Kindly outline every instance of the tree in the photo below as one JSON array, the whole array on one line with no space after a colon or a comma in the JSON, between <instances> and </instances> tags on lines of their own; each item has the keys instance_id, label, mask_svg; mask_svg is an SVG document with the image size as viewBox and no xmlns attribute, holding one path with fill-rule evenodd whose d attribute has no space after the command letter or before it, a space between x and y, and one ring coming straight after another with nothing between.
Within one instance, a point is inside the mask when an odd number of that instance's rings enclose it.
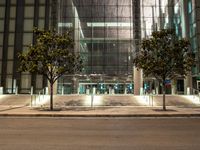
<instances>
[{"instance_id":1,"label":"tree","mask_svg":"<svg viewBox=\"0 0 200 150\"><path fill-rule=\"evenodd\" d=\"M190 44L188 40L184 39L180 39L176 36L174 31L169 29L164 29L162 30L153 32L151 37L146 39L143 39L141 43L141 49L136 55L133 62L136 67L136 68L141 69L143 70L144 76L148 76L155 77L158 81L162 83L163 99L163 110L166 110L165 101L166 83L166 79L175 79L178 77L185 77L191 70L192 65L194 64L194 60L190 49Z\"/></svg>"},{"instance_id":2,"label":"tree","mask_svg":"<svg viewBox=\"0 0 200 150\"><path fill-rule=\"evenodd\" d=\"M63 34L60 34L55 31L45 30L40 30L36 28L34 31L33 31L36 37L36 41L34 45L29 45L28 50L21 53L19 55L20 64L19 71L24 72L37 73L45 76L49 82L50 84L50 110L53 110L53 85L57 79L66 73L67 74L73 74L82 70L82 60L80 59L80 55L74 53L73 49L74 45L73 40L71 34L71 32L67 32Z\"/></svg>"}]
</instances>

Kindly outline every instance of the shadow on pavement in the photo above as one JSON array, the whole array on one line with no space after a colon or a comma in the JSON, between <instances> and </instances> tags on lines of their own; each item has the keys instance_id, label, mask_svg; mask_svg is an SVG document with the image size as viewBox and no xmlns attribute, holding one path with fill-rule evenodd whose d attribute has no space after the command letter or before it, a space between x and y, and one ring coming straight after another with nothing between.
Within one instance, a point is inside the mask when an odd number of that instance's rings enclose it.
<instances>
[{"instance_id":1,"label":"shadow on pavement","mask_svg":"<svg viewBox=\"0 0 200 150\"><path fill-rule=\"evenodd\" d=\"M3 109L0 110L0 112L11 110L22 108L27 106L23 106L15 107L10 106L10 107Z\"/></svg>"},{"instance_id":2,"label":"shadow on pavement","mask_svg":"<svg viewBox=\"0 0 200 150\"><path fill-rule=\"evenodd\" d=\"M177 110L171 109L164 110L162 109L152 109L153 111L160 112L177 112Z\"/></svg>"},{"instance_id":3,"label":"shadow on pavement","mask_svg":"<svg viewBox=\"0 0 200 150\"><path fill-rule=\"evenodd\" d=\"M47 111L45 112L51 111L49 112L58 111L85 111L100 110L107 110L112 108L114 107L78 107L68 106L70 107L56 108L52 109L54 110L49 110L51 109L46 107L38 108L33 108L34 110L41 111Z\"/></svg>"}]
</instances>

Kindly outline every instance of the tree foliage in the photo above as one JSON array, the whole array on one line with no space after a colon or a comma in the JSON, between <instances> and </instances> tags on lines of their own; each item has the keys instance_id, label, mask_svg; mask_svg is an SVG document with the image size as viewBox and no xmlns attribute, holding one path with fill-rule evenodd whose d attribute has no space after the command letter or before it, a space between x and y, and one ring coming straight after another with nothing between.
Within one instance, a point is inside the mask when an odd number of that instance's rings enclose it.
<instances>
[{"instance_id":1,"label":"tree foliage","mask_svg":"<svg viewBox=\"0 0 200 150\"><path fill-rule=\"evenodd\" d=\"M36 37L36 41L35 44L29 46L27 51L22 52L19 56L20 64L19 71L24 72L37 73L45 76L48 80L50 84L51 88L51 97L52 95L53 89L53 85L58 78L64 74L73 74L82 70L82 60L80 59L80 55L74 53L73 46L74 48L74 43L70 31L63 34L60 34L55 31L45 30L40 30L36 28L35 30L34 28L34 33ZM51 109L53 109L53 103L51 102L52 104Z\"/></svg>"},{"instance_id":2,"label":"tree foliage","mask_svg":"<svg viewBox=\"0 0 200 150\"><path fill-rule=\"evenodd\" d=\"M153 32L151 37L146 39L143 39L141 43L141 50L137 54L134 60L134 64L138 69L142 69L145 76L149 76L154 77L161 82L162 82L163 86L163 100L165 97L165 80L168 79L175 79L178 77L185 77L191 70L192 65L194 64L194 60L191 53L190 44L188 40L184 39L180 39L176 36L174 30L164 29L162 30ZM163 109L165 109L165 103L163 103Z\"/></svg>"}]
</instances>

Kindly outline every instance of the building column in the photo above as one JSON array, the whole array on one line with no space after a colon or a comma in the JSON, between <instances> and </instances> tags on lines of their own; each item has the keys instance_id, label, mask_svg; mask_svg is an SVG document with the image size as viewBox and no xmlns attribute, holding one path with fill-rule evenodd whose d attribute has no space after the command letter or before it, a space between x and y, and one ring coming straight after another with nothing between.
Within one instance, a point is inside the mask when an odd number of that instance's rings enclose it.
<instances>
[{"instance_id":1,"label":"building column","mask_svg":"<svg viewBox=\"0 0 200 150\"><path fill-rule=\"evenodd\" d=\"M188 74L184 80L184 94L186 95L190 95L192 90L192 78L191 73L189 76Z\"/></svg>"},{"instance_id":2,"label":"building column","mask_svg":"<svg viewBox=\"0 0 200 150\"><path fill-rule=\"evenodd\" d=\"M155 80L155 94L158 95L159 93L159 88L160 82L157 80Z\"/></svg>"},{"instance_id":3,"label":"building column","mask_svg":"<svg viewBox=\"0 0 200 150\"><path fill-rule=\"evenodd\" d=\"M77 78L73 77L72 80L72 93L75 94L79 94L79 82Z\"/></svg>"},{"instance_id":4,"label":"building column","mask_svg":"<svg viewBox=\"0 0 200 150\"><path fill-rule=\"evenodd\" d=\"M142 70L137 70L137 69L135 66L133 70L134 70L134 95L142 95L143 93L143 77Z\"/></svg>"},{"instance_id":5,"label":"building column","mask_svg":"<svg viewBox=\"0 0 200 150\"><path fill-rule=\"evenodd\" d=\"M171 79L171 94L174 95L176 94L177 90L176 91L177 87L177 80L173 79L172 81Z\"/></svg>"},{"instance_id":6,"label":"building column","mask_svg":"<svg viewBox=\"0 0 200 150\"><path fill-rule=\"evenodd\" d=\"M183 13L182 18L183 22L182 27L183 25L183 37L185 38L189 38L189 20L188 16L189 18L187 11L188 13L188 0L183 0L182 3L182 7ZM192 86L192 80L191 71L186 77L184 80L184 94L190 95L191 94Z\"/></svg>"}]
</instances>

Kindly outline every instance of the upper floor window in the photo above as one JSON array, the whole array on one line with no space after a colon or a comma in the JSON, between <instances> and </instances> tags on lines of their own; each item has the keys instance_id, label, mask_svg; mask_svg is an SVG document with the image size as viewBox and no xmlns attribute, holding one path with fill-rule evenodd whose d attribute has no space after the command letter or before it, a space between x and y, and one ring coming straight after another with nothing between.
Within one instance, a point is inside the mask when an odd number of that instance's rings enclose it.
<instances>
[{"instance_id":1,"label":"upper floor window","mask_svg":"<svg viewBox=\"0 0 200 150\"><path fill-rule=\"evenodd\" d=\"M188 13L191 13L192 11L192 4L191 0L189 0L188 3Z\"/></svg>"}]
</instances>

